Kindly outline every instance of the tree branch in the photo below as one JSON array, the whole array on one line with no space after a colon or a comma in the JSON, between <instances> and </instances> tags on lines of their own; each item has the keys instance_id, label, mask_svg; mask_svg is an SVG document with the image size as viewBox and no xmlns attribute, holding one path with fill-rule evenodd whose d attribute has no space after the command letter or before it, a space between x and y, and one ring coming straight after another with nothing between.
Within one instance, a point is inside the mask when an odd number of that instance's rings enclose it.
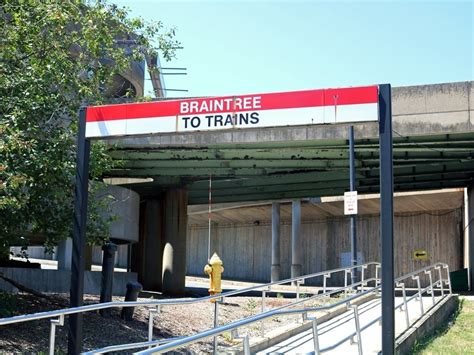
<instances>
[{"instance_id":1,"label":"tree branch","mask_svg":"<svg viewBox=\"0 0 474 355\"><path fill-rule=\"evenodd\" d=\"M32 294L38 297L45 299L49 299L50 298L46 295L42 293L35 290L29 288L21 284L16 281L9 278L2 273L0 271L0 278L9 283L20 290L21 291Z\"/></svg>"}]
</instances>

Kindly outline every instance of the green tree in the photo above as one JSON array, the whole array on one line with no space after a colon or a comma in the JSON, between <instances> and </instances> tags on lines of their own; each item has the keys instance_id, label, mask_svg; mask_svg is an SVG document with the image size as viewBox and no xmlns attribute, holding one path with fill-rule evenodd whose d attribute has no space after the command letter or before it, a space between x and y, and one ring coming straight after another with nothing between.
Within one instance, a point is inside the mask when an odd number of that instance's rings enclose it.
<instances>
[{"instance_id":1,"label":"green tree","mask_svg":"<svg viewBox=\"0 0 474 355\"><path fill-rule=\"evenodd\" d=\"M146 23L141 19L131 19L127 10L102 1L66 0L4 0L0 6L0 251L4 256L12 245L28 245L33 238L41 238L49 249L71 234L73 210L76 149L77 115L81 104L102 104L110 101L113 94L107 90L116 76L130 68L131 61L143 61L145 55L160 55L167 61L174 56L174 48L179 45L174 38L174 30L166 30L160 22ZM88 221L88 243L97 243L108 238L108 223L100 218L101 203L91 199ZM104 144L94 143L92 147L90 177L97 180L113 163L107 156Z\"/></svg>"}]
</instances>

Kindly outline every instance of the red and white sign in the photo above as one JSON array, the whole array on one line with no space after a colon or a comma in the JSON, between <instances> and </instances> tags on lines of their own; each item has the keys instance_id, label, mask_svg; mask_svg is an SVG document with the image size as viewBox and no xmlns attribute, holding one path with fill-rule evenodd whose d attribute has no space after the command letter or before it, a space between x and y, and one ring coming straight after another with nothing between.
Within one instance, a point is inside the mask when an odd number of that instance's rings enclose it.
<instances>
[{"instance_id":1,"label":"red and white sign","mask_svg":"<svg viewBox=\"0 0 474 355\"><path fill-rule=\"evenodd\" d=\"M378 121L378 86L326 89L288 92L178 100L87 107L86 138L179 132L217 130L237 128L253 128L321 124L329 124L345 122Z\"/></svg>"}]
</instances>

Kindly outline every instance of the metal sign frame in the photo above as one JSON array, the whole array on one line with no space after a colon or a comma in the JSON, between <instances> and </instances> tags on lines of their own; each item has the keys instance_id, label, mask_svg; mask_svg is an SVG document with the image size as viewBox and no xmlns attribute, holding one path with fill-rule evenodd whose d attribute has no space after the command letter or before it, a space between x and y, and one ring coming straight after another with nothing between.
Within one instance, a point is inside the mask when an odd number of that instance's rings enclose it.
<instances>
[{"instance_id":1,"label":"metal sign frame","mask_svg":"<svg viewBox=\"0 0 474 355\"><path fill-rule=\"evenodd\" d=\"M382 278L381 284L382 290L382 354L387 355L392 355L395 351L394 297L393 228L393 169L391 89L390 84L378 85L379 134L380 152L380 223ZM78 139L74 213L73 242L70 295L70 307L77 307L83 305L84 283L84 271L85 267L84 254L86 243L86 224L87 218L90 142L91 138L86 138L86 107L82 107L79 112ZM80 313L69 315L68 342L68 354L81 354L83 336L82 331L83 315Z\"/></svg>"}]
</instances>

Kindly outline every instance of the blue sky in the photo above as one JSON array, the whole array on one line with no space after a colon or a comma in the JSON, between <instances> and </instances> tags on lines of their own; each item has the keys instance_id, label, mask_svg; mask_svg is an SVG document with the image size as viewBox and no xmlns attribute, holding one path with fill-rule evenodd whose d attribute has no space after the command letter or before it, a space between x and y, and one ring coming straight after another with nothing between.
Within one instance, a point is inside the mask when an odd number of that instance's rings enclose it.
<instances>
[{"instance_id":1,"label":"blue sky","mask_svg":"<svg viewBox=\"0 0 474 355\"><path fill-rule=\"evenodd\" d=\"M187 93L168 92L168 97L222 95L268 92L387 83L397 86L473 80L474 67L473 50L473 29L474 6L472 1L380 1L376 2L334 1L211 1L109 0L119 5L126 5L134 15L149 20L160 20L168 27L176 27L178 39L184 48L177 52L178 59L161 65L171 67L187 67L187 76L165 76L166 87L172 89L188 89Z\"/></svg>"}]
</instances>

